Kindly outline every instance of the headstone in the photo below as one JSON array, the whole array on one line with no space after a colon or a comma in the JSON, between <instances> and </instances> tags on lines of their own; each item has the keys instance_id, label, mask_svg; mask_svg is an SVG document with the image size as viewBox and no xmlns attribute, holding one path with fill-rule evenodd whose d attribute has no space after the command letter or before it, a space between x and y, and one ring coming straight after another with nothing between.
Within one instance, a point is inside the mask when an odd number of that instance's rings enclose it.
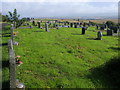
<instances>
[{"instance_id":1,"label":"headstone","mask_svg":"<svg viewBox=\"0 0 120 90\"><path fill-rule=\"evenodd\" d=\"M85 34L85 29L86 31L85 27L82 27L82 34Z\"/></svg>"},{"instance_id":2,"label":"headstone","mask_svg":"<svg viewBox=\"0 0 120 90\"><path fill-rule=\"evenodd\" d=\"M70 23L70 27L73 27L73 23Z\"/></svg>"},{"instance_id":3,"label":"headstone","mask_svg":"<svg viewBox=\"0 0 120 90\"><path fill-rule=\"evenodd\" d=\"M33 20L32 25L35 26L35 21L34 22Z\"/></svg>"},{"instance_id":4,"label":"headstone","mask_svg":"<svg viewBox=\"0 0 120 90\"><path fill-rule=\"evenodd\" d=\"M113 30L109 30L108 28L107 32L107 36L112 36L113 34Z\"/></svg>"},{"instance_id":5,"label":"headstone","mask_svg":"<svg viewBox=\"0 0 120 90\"><path fill-rule=\"evenodd\" d=\"M104 24L103 26L102 24L100 27L100 30L104 30L105 28Z\"/></svg>"},{"instance_id":6,"label":"headstone","mask_svg":"<svg viewBox=\"0 0 120 90\"><path fill-rule=\"evenodd\" d=\"M86 25L86 23L84 23L83 26L84 28Z\"/></svg>"},{"instance_id":7,"label":"headstone","mask_svg":"<svg viewBox=\"0 0 120 90\"><path fill-rule=\"evenodd\" d=\"M64 22L64 25L66 25L66 22Z\"/></svg>"},{"instance_id":8,"label":"headstone","mask_svg":"<svg viewBox=\"0 0 120 90\"><path fill-rule=\"evenodd\" d=\"M45 23L45 28L46 32L50 32L48 29L48 25L49 24Z\"/></svg>"},{"instance_id":9,"label":"headstone","mask_svg":"<svg viewBox=\"0 0 120 90\"><path fill-rule=\"evenodd\" d=\"M29 25L30 29L32 28L31 24L30 27Z\"/></svg>"},{"instance_id":10,"label":"headstone","mask_svg":"<svg viewBox=\"0 0 120 90\"><path fill-rule=\"evenodd\" d=\"M74 28L77 28L77 24L74 24Z\"/></svg>"},{"instance_id":11,"label":"headstone","mask_svg":"<svg viewBox=\"0 0 120 90\"><path fill-rule=\"evenodd\" d=\"M40 28L40 22L38 22L38 28Z\"/></svg>"},{"instance_id":12,"label":"headstone","mask_svg":"<svg viewBox=\"0 0 120 90\"><path fill-rule=\"evenodd\" d=\"M100 40L102 40L102 32L100 31L98 31L97 35L97 39Z\"/></svg>"},{"instance_id":13,"label":"headstone","mask_svg":"<svg viewBox=\"0 0 120 90\"><path fill-rule=\"evenodd\" d=\"M113 30L114 33L117 33L118 31L118 27L117 26L113 26L109 29Z\"/></svg>"},{"instance_id":14,"label":"headstone","mask_svg":"<svg viewBox=\"0 0 120 90\"><path fill-rule=\"evenodd\" d=\"M96 25L96 28L99 29L99 25Z\"/></svg>"}]
</instances>

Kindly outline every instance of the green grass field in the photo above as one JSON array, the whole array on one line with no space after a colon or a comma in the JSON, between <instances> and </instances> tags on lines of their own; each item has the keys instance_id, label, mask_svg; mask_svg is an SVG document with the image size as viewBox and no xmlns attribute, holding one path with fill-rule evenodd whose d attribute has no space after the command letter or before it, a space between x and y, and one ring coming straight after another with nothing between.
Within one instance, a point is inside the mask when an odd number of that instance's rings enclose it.
<instances>
[{"instance_id":1,"label":"green grass field","mask_svg":"<svg viewBox=\"0 0 120 90\"><path fill-rule=\"evenodd\" d=\"M23 63L22 65L17 67L16 72L17 79L21 81L26 87L27 88L106 88L117 87L112 83L108 77L108 75L104 73L103 72L101 68L105 63L111 60L111 58L117 57L119 49L118 48L118 37L114 36L106 36L106 32L103 32L103 36L102 40L93 40L98 37L97 36L97 32L93 32L94 29L95 31L95 27L89 27L85 35L81 35L81 28L65 28L53 29L49 29L50 32L45 32L45 30L44 29L40 29L36 27L31 28L33 29L15 29L14 32L18 31L19 32L15 38L14 37L14 41L20 42L18 46L14 46L15 55L21 55L20 59ZM3 55L4 61L2 62L6 62L7 58L7 50L6 46L3 46ZM7 75L3 78L8 78L8 68L4 67L6 68L3 68L3 73ZM3 39L3 43L6 43L7 39L9 39L9 37L4 37Z\"/></svg>"}]
</instances>

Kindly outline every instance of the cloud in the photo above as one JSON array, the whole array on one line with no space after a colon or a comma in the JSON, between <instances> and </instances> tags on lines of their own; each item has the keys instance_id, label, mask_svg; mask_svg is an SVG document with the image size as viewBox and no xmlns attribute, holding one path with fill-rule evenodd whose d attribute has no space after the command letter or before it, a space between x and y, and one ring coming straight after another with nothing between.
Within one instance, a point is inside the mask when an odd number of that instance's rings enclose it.
<instances>
[{"instance_id":1,"label":"cloud","mask_svg":"<svg viewBox=\"0 0 120 90\"><path fill-rule=\"evenodd\" d=\"M52 2L53 4L53 2L57 3L64 2L119 2L119 0L2 0L2 2L42 2L40 3L47 2Z\"/></svg>"},{"instance_id":2,"label":"cloud","mask_svg":"<svg viewBox=\"0 0 120 90\"><path fill-rule=\"evenodd\" d=\"M101 3L102 2L98 3L92 2L94 3L82 2L83 3L79 2L80 3L72 2L68 2L54 3L50 2L52 3L46 2L41 3L35 2L13 2L15 3L11 2L5 2L1 3L3 4L3 12L1 13L7 14L9 10L10 11L14 11L13 10L15 7L22 17L27 17L25 16L32 17L44 17L61 16L82 16L99 15L107 15L105 16L113 15L117 15L118 11L118 8L117 3L112 3L114 2L108 3L103 3L105 2Z\"/></svg>"}]
</instances>

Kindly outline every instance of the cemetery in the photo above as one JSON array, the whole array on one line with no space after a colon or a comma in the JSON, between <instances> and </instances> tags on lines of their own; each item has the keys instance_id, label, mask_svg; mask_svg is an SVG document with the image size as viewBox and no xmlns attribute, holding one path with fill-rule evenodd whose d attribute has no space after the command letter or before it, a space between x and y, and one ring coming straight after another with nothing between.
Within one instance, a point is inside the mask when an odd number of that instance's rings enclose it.
<instances>
[{"instance_id":1,"label":"cemetery","mask_svg":"<svg viewBox=\"0 0 120 90\"><path fill-rule=\"evenodd\" d=\"M120 52L119 40L120 33L119 28L119 24L111 21L111 20L107 21L107 20L101 23L94 22L93 20L87 20L65 19L55 19L27 18L23 18L15 21L13 16L12 19L14 21L7 21L2 24L2 32L0 36L2 37L1 50L2 48L2 88L15 88L19 89L36 88L55 88L59 89L66 88L120 88L120 78L120 62L118 53ZM17 16L18 18L17 14L12 14ZM15 9L14 12L15 13Z\"/></svg>"}]
</instances>

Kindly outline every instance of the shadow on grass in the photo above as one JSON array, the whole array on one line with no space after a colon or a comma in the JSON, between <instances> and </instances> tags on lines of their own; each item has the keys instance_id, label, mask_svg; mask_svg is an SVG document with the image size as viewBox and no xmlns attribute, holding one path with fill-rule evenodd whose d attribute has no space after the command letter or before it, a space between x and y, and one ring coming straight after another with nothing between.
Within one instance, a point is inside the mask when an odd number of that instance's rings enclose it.
<instances>
[{"instance_id":1,"label":"shadow on grass","mask_svg":"<svg viewBox=\"0 0 120 90\"><path fill-rule=\"evenodd\" d=\"M1 35L12 34L10 33L4 33Z\"/></svg>"},{"instance_id":2,"label":"shadow on grass","mask_svg":"<svg viewBox=\"0 0 120 90\"><path fill-rule=\"evenodd\" d=\"M7 90L9 90L10 84L9 82L11 81L5 81L3 82L2 83L2 90L8 88Z\"/></svg>"},{"instance_id":3,"label":"shadow on grass","mask_svg":"<svg viewBox=\"0 0 120 90\"><path fill-rule=\"evenodd\" d=\"M100 40L97 38L87 38L85 39L94 40Z\"/></svg>"},{"instance_id":4,"label":"shadow on grass","mask_svg":"<svg viewBox=\"0 0 120 90\"><path fill-rule=\"evenodd\" d=\"M3 46L5 46L9 44L7 43L2 43L1 45L0 43L0 47Z\"/></svg>"},{"instance_id":5,"label":"shadow on grass","mask_svg":"<svg viewBox=\"0 0 120 90\"><path fill-rule=\"evenodd\" d=\"M35 32L45 32L43 31L32 31Z\"/></svg>"},{"instance_id":6,"label":"shadow on grass","mask_svg":"<svg viewBox=\"0 0 120 90\"><path fill-rule=\"evenodd\" d=\"M110 88L120 88L120 58L119 60L120 57L115 57L113 58L109 61L107 62L103 65L102 65L99 67L91 69L91 74L87 75L88 78L92 80L91 81L95 84L94 85L99 88L98 82L99 83L103 86L101 87Z\"/></svg>"},{"instance_id":7,"label":"shadow on grass","mask_svg":"<svg viewBox=\"0 0 120 90\"><path fill-rule=\"evenodd\" d=\"M120 50L120 48L118 47L111 47L107 49L119 50Z\"/></svg>"},{"instance_id":8,"label":"shadow on grass","mask_svg":"<svg viewBox=\"0 0 120 90\"><path fill-rule=\"evenodd\" d=\"M2 60L2 68L9 68L9 60Z\"/></svg>"},{"instance_id":9,"label":"shadow on grass","mask_svg":"<svg viewBox=\"0 0 120 90\"><path fill-rule=\"evenodd\" d=\"M10 37L12 35L4 35L1 37Z\"/></svg>"},{"instance_id":10,"label":"shadow on grass","mask_svg":"<svg viewBox=\"0 0 120 90\"><path fill-rule=\"evenodd\" d=\"M83 34L71 33L73 35L85 35Z\"/></svg>"},{"instance_id":11,"label":"shadow on grass","mask_svg":"<svg viewBox=\"0 0 120 90\"><path fill-rule=\"evenodd\" d=\"M109 36L107 34L103 34L103 36Z\"/></svg>"}]
</instances>

